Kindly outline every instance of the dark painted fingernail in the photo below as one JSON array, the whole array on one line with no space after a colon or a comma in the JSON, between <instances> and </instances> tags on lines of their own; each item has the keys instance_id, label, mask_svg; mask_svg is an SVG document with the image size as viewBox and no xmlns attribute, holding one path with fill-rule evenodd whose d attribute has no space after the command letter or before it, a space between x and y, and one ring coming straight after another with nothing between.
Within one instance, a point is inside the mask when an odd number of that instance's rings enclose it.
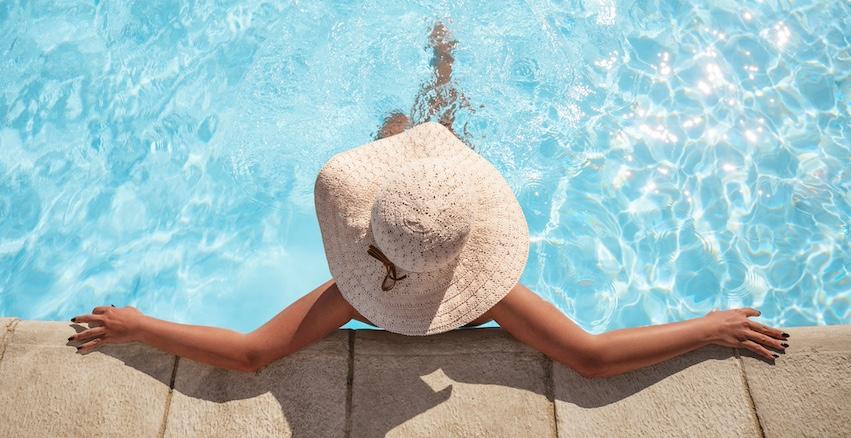
<instances>
[{"instance_id":1,"label":"dark painted fingernail","mask_svg":"<svg viewBox=\"0 0 851 438\"><path fill-rule=\"evenodd\" d=\"M74 336L70 336L69 338L68 336L68 341L71 341L73 337Z\"/></svg>"},{"instance_id":2,"label":"dark painted fingernail","mask_svg":"<svg viewBox=\"0 0 851 438\"><path fill-rule=\"evenodd\" d=\"M788 338L790 335L787 333L782 333L782 335L784 338Z\"/></svg>"},{"instance_id":3,"label":"dark painted fingernail","mask_svg":"<svg viewBox=\"0 0 851 438\"><path fill-rule=\"evenodd\" d=\"M76 320L75 316L74 318L71 318L72 323L73 322L77 322L74 320Z\"/></svg>"},{"instance_id":4,"label":"dark painted fingernail","mask_svg":"<svg viewBox=\"0 0 851 438\"><path fill-rule=\"evenodd\" d=\"M778 358L780 356L776 354L773 354L774 359L775 358Z\"/></svg>"},{"instance_id":5,"label":"dark painted fingernail","mask_svg":"<svg viewBox=\"0 0 851 438\"><path fill-rule=\"evenodd\" d=\"M786 343L782 343L780 344L784 347L788 347L790 346Z\"/></svg>"},{"instance_id":6,"label":"dark painted fingernail","mask_svg":"<svg viewBox=\"0 0 851 438\"><path fill-rule=\"evenodd\" d=\"M83 347L76 347L76 350L78 351Z\"/></svg>"}]
</instances>

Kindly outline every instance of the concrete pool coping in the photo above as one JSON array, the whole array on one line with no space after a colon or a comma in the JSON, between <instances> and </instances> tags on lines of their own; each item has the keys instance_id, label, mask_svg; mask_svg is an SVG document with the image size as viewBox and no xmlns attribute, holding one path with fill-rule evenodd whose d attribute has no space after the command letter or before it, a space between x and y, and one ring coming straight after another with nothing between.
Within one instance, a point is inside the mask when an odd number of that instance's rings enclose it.
<instances>
[{"instance_id":1,"label":"concrete pool coping","mask_svg":"<svg viewBox=\"0 0 851 438\"><path fill-rule=\"evenodd\" d=\"M408 337L383 331L342 329L323 340L254 374L217 369L139 344L110 345L82 356L66 339L83 326L62 322L43 322L0 317L0 436L297 436L347 437L378 436L723 436L783 437L848 435L851 416L851 325L788 328L790 348L772 365L747 351L710 346L641 370L606 379L586 379L524 345L499 328L470 328L427 337Z\"/></svg>"}]
</instances>

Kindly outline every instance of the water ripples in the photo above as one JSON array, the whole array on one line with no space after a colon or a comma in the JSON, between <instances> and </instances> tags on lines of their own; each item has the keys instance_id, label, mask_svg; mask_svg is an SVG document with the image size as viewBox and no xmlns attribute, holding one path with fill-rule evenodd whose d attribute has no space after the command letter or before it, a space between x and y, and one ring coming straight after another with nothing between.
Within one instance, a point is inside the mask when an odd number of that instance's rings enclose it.
<instances>
[{"instance_id":1,"label":"water ripples","mask_svg":"<svg viewBox=\"0 0 851 438\"><path fill-rule=\"evenodd\" d=\"M458 42L452 84L470 100L456 115L456 132L505 174L526 214L533 243L523 281L589 330L600 331L699 316L716 307L761 306L764 322L783 326L850 323L851 134L848 101L848 3L837 1L783 4L749 1L733 4L644 2L540 3L520 1L488 5L412 2L379 9L357 4L201 4L190 7L183 2L32 6L11 4L0 19L0 47L7 66L0 75L0 315L62 319L108 301L135 305L159 317L250 331L328 276L312 204L313 181L320 166L333 154L370 141L389 111L426 110L414 97L434 78L426 37L436 17L445 17Z\"/></svg>"}]
</instances>

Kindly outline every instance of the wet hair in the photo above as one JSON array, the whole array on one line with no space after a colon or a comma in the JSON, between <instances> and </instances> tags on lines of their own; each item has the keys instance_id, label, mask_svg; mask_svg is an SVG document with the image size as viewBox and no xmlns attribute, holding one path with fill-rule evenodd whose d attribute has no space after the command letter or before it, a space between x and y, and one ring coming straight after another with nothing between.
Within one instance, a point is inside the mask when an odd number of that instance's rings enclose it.
<instances>
[{"instance_id":1,"label":"wet hair","mask_svg":"<svg viewBox=\"0 0 851 438\"><path fill-rule=\"evenodd\" d=\"M413 126L411 121L409 117L399 110L393 110L383 119L382 124L374 135L375 140L389 136L385 131L384 133L385 128L394 123L400 123L403 119L406 125L402 131L409 129Z\"/></svg>"}]
</instances>

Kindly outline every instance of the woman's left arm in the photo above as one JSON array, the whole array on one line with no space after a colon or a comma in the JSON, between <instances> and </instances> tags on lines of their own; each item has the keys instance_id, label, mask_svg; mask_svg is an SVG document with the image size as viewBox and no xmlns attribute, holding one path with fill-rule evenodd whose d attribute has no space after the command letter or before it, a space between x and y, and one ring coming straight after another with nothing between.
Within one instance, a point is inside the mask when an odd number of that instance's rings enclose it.
<instances>
[{"instance_id":1,"label":"woman's left arm","mask_svg":"<svg viewBox=\"0 0 851 438\"><path fill-rule=\"evenodd\" d=\"M766 347L784 350L786 334L750 320L748 316L759 316L759 311L752 309L737 309L718 312L714 311L701 318L666 324L617 330L597 335L588 334L568 318L558 309L519 283L512 291L491 309L490 314L501 326L516 338L586 377L609 377L654 364L710 344L749 349L772 361L775 356Z\"/></svg>"}]
</instances>

